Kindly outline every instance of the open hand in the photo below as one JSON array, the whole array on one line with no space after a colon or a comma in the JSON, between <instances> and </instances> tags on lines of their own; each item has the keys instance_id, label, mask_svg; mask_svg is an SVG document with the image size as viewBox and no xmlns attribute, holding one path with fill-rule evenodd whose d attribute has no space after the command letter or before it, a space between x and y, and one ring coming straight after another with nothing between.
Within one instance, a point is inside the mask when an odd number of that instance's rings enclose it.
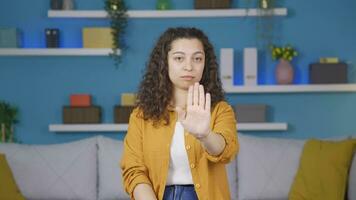
<instances>
[{"instance_id":1,"label":"open hand","mask_svg":"<svg viewBox=\"0 0 356 200\"><path fill-rule=\"evenodd\" d=\"M182 124L185 130L192 134L194 136L199 139L204 138L211 132L210 127L210 121L211 117L210 112L211 101L211 97L209 93L205 94L203 85L198 85L200 84L196 83L194 85L190 86L188 90L187 101L186 111L179 107L175 107L178 114L178 119Z\"/></svg>"}]
</instances>

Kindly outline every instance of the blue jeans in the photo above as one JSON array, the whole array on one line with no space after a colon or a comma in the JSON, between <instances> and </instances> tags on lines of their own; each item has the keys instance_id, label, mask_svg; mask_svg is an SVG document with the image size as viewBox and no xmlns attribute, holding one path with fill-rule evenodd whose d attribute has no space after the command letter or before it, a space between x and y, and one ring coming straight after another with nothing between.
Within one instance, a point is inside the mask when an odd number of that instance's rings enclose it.
<instances>
[{"instance_id":1,"label":"blue jeans","mask_svg":"<svg viewBox=\"0 0 356 200\"><path fill-rule=\"evenodd\" d=\"M166 186L165 189L164 193L163 200L198 200L198 198L194 188L194 185L172 185L170 186Z\"/></svg>"}]
</instances>

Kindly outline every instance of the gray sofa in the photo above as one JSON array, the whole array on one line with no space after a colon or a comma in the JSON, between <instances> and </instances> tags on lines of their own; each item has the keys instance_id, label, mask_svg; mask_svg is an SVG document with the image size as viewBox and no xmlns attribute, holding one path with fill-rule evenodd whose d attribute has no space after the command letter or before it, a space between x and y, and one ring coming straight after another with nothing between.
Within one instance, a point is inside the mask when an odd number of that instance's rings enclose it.
<instances>
[{"instance_id":1,"label":"gray sofa","mask_svg":"<svg viewBox=\"0 0 356 200\"><path fill-rule=\"evenodd\" d=\"M123 145L121 141L102 136L96 136L91 138L62 144L40 145L0 144L0 153L5 153L8 161L20 190L27 199L32 200L54 199L59 200L98 200L129 199L122 186L122 180L119 165ZM232 199L246 200L269 199L287 199L289 189L297 170L304 140L281 139L256 137L239 134L240 150L238 158L227 165ZM349 199L356 200L356 154L353 159L350 172L348 188Z\"/></svg>"}]
</instances>

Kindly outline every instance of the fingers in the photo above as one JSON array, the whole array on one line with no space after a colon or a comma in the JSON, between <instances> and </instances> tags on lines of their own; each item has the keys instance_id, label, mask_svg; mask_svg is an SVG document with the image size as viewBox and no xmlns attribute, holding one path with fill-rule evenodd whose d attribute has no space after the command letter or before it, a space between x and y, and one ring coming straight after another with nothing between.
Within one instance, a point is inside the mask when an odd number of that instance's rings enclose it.
<instances>
[{"instance_id":1,"label":"fingers","mask_svg":"<svg viewBox=\"0 0 356 200\"><path fill-rule=\"evenodd\" d=\"M199 104L199 83L196 82L194 85L193 94L193 104L194 106L198 106Z\"/></svg>"},{"instance_id":2,"label":"fingers","mask_svg":"<svg viewBox=\"0 0 356 200\"><path fill-rule=\"evenodd\" d=\"M205 109L209 108L210 111L211 99L211 97L209 93L205 94L204 86L199 84L198 82L193 85L190 86L188 90L187 102L187 106L199 106L200 108Z\"/></svg>"},{"instance_id":3,"label":"fingers","mask_svg":"<svg viewBox=\"0 0 356 200\"><path fill-rule=\"evenodd\" d=\"M199 85L199 108L200 106L203 110L205 106L205 96L204 89L203 85Z\"/></svg>"},{"instance_id":4,"label":"fingers","mask_svg":"<svg viewBox=\"0 0 356 200\"><path fill-rule=\"evenodd\" d=\"M210 93L208 93L207 92L206 97L205 101L206 99L205 104L205 110L209 112L210 114L211 102L211 97Z\"/></svg>"},{"instance_id":5,"label":"fingers","mask_svg":"<svg viewBox=\"0 0 356 200\"><path fill-rule=\"evenodd\" d=\"M190 86L188 90L187 101L187 106L189 106L193 105L193 86Z\"/></svg>"}]
</instances>

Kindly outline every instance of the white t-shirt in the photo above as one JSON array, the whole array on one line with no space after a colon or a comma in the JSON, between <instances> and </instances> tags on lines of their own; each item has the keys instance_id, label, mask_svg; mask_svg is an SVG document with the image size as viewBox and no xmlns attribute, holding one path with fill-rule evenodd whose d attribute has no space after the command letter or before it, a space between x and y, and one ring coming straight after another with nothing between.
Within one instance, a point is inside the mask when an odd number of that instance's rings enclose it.
<instances>
[{"instance_id":1,"label":"white t-shirt","mask_svg":"<svg viewBox=\"0 0 356 200\"><path fill-rule=\"evenodd\" d=\"M192 176L191 174L189 162L186 150L185 148L184 129L181 123L177 121L176 124L175 128L175 132L174 132L170 149L170 161L168 175L166 183L166 185L176 185L189 184L193 184Z\"/></svg>"}]
</instances>

